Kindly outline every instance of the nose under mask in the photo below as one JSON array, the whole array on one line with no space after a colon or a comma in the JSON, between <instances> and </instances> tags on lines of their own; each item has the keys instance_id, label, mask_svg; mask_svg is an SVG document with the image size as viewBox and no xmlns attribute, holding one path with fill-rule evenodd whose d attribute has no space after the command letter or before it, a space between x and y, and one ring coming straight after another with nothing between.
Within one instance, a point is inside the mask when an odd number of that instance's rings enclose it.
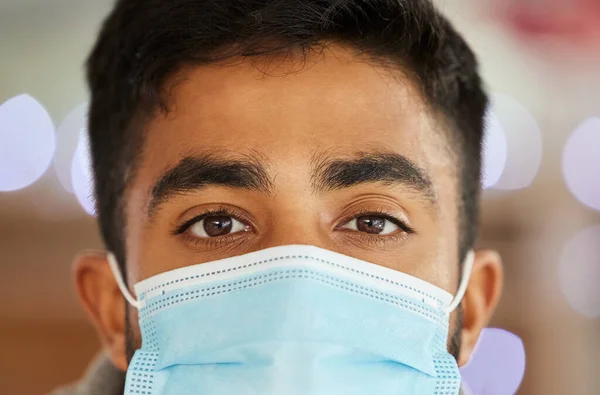
<instances>
[{"instance_id":1,"label":"nose under mask","mask_svg":"<svg viewBox=\"0 0 600 395\"><path fill-rule=\"evenodd\" d=\"M109 262L122 292L130 303L139 309L139 324L142 335L142 348L136 351L127 372L125 395L228 395L232 394L265 395L365 395L376 394L413 395L418 394L457 395L460 388L460 375L456 361L447 351L449 315L459 304L466 290L474 258L473 251L467 255L459 288L455 296L440 288L409 275L314 246L290 245L271 248L229 258L182 268L157 275L134 285L137 300L128 292L113 256L109 254Z\"/></svg>"}]
</instances>

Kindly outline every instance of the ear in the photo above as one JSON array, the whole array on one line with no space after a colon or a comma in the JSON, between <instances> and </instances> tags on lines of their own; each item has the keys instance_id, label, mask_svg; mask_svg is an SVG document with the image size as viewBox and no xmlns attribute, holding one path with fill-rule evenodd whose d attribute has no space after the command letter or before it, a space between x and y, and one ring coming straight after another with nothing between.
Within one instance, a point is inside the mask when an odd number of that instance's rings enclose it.
<instances>
[{"instance_id":1,"label":"ear","mask_svg":"<svg viewBox=\"0 0 600 395\"><path fill-rule=\"evenodd\" d=\"M90 251L79 254L74 261L73 269L76 288L81 304L95 326L104 347L111 359L114 366L124 371L127 369L126 346L125 301L112 274L105 253Z\"/></svg>"},{"instance_id":2,"label":"ear","mask_svg":"<svg viewBox=\"0 0 600 395\"><path fill-rule=\"evenodd\" d=\"M487 326L500 298L503 281L503 274L501 258L497 252L489 250L476 251L474 264L468 287L461 305L463 313L463 324L461 336L461 347L459 357L459 366L464 366L469 360L482 330Z\"/></svg>"}]
</instances>

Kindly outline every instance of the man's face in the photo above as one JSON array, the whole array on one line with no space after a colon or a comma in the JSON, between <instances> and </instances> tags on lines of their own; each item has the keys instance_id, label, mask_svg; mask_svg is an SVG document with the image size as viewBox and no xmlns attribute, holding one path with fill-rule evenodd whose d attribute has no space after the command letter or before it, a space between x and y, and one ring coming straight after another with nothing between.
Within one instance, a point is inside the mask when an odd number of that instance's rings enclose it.
<instances>
[{"instance_id":1,"label":"man's face","mask_svg":"<svg viewBox=\"0 0 600 395\"><path fill-rule=\"evenodd\" d=\"M312 244L417 276L453 293L458 283L457 186L456 164L451 158L447 142L410 80L351 57L342 50L319 59L310 58L301 70L297 62L275 59L271 63L206 66L185 70L168 91L169 114L156 116L148 125L143 155L127 204L127 271L129 284L169 270L284 244ZM374 221L381 225L387 215L382 233L364 227ZM188 222L209 212L204 222ZM369 217L357 222L356 217Z\"/></svg>"},{"instance_id":2,"label":"man's face","mask_svg":"<svg viewBox=\"0 0 600 395\"><path fill-rule=\"evenodd\" d=\"M276 60L201 67L185 70L168 92L169 115L158 115L148 126L143 156L127 207L127 271L129 284L169 270L284 244L308 244L315 245L416 276L454 293L457 286L457 168L448 151L447 143L410 79L351 57L347 52L339 50L299 65L297 60ZM226 168L220 170L204 169L209 162Z\"/></svg>"},{"instance_id":3,"label":"man's face","mask_svg":"<svg viewBox=\"0 0 600 395\"><path fill-rule=\"evenodd\" d=\"M354 57L345 49L335 48L301 62L290 58L263 59L185 69L172 80L166 92L169 114L158 113L147 125L138 171L127 198L126 267L128 285L165 271L286 244L311 244L416 276L454 294L458 284L458 168L440 123L431 115L412 80L398 71L390 71ZM130 309L130 342L139 347L141 342L135 309ZM127 366L124 358L112 356L118 366Z\"/></svg>"}]
</instances>

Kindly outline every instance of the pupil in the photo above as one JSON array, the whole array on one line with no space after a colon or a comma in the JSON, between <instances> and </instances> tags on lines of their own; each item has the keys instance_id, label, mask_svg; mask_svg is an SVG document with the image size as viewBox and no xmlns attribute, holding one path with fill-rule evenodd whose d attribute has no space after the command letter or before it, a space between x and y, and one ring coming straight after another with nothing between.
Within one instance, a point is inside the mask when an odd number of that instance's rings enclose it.
<instances>
[{"instance_id":1,"label":"pupil","mask_svg":"<svg viewBox=\"0 0 600 395\"><path fill-rule=\"evenodd\" d=\"M207 235L211 237L215 237L225 235L231 231L232 227L232 219L227 216L214 216L210 217L205 217L203 225L204 229Z\"/></svg>"},{"instance_id":2,"label":"pupil","mask_svg":"<svg viewBox=\"0 0 600 395\"><path fill-rule=\"evenodd\" d=\"M357 230L368 233L377 234L381 233L384 229L386 223L386 219L378 217L369 216L357 217Z\"/></svg>"}]
</instances>

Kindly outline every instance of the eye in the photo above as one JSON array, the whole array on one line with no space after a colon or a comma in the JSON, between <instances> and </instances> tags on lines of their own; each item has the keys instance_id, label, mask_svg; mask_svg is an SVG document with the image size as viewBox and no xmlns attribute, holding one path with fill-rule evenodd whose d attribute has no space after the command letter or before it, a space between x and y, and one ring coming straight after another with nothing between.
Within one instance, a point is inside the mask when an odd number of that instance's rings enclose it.
<instances>
[{"instance_id":1,"label":"eye","mask_svg":"<svg viewBox=\"0 0 600 395\"><path fill-rule=\"evenodd\" d=\"M188 228L189 232L195 236L201 238L212 238L240 232L249 230L249 226L231 216L225 215L205 215L199 219Z\"/></svg>"},{"instance_id":2,"label":"eye","mask_svg":"<svg viewBox=\"0 0 600 395\"><path fill-rule=\"evenodd\" d=\"M401 221L379 214L369 214L367 215L361 215L354 218L341 227L343 229L347 229L361 232L376 235L389 235L394 233L403 228L397 222Z\"/></svg>"}]
</instances>

